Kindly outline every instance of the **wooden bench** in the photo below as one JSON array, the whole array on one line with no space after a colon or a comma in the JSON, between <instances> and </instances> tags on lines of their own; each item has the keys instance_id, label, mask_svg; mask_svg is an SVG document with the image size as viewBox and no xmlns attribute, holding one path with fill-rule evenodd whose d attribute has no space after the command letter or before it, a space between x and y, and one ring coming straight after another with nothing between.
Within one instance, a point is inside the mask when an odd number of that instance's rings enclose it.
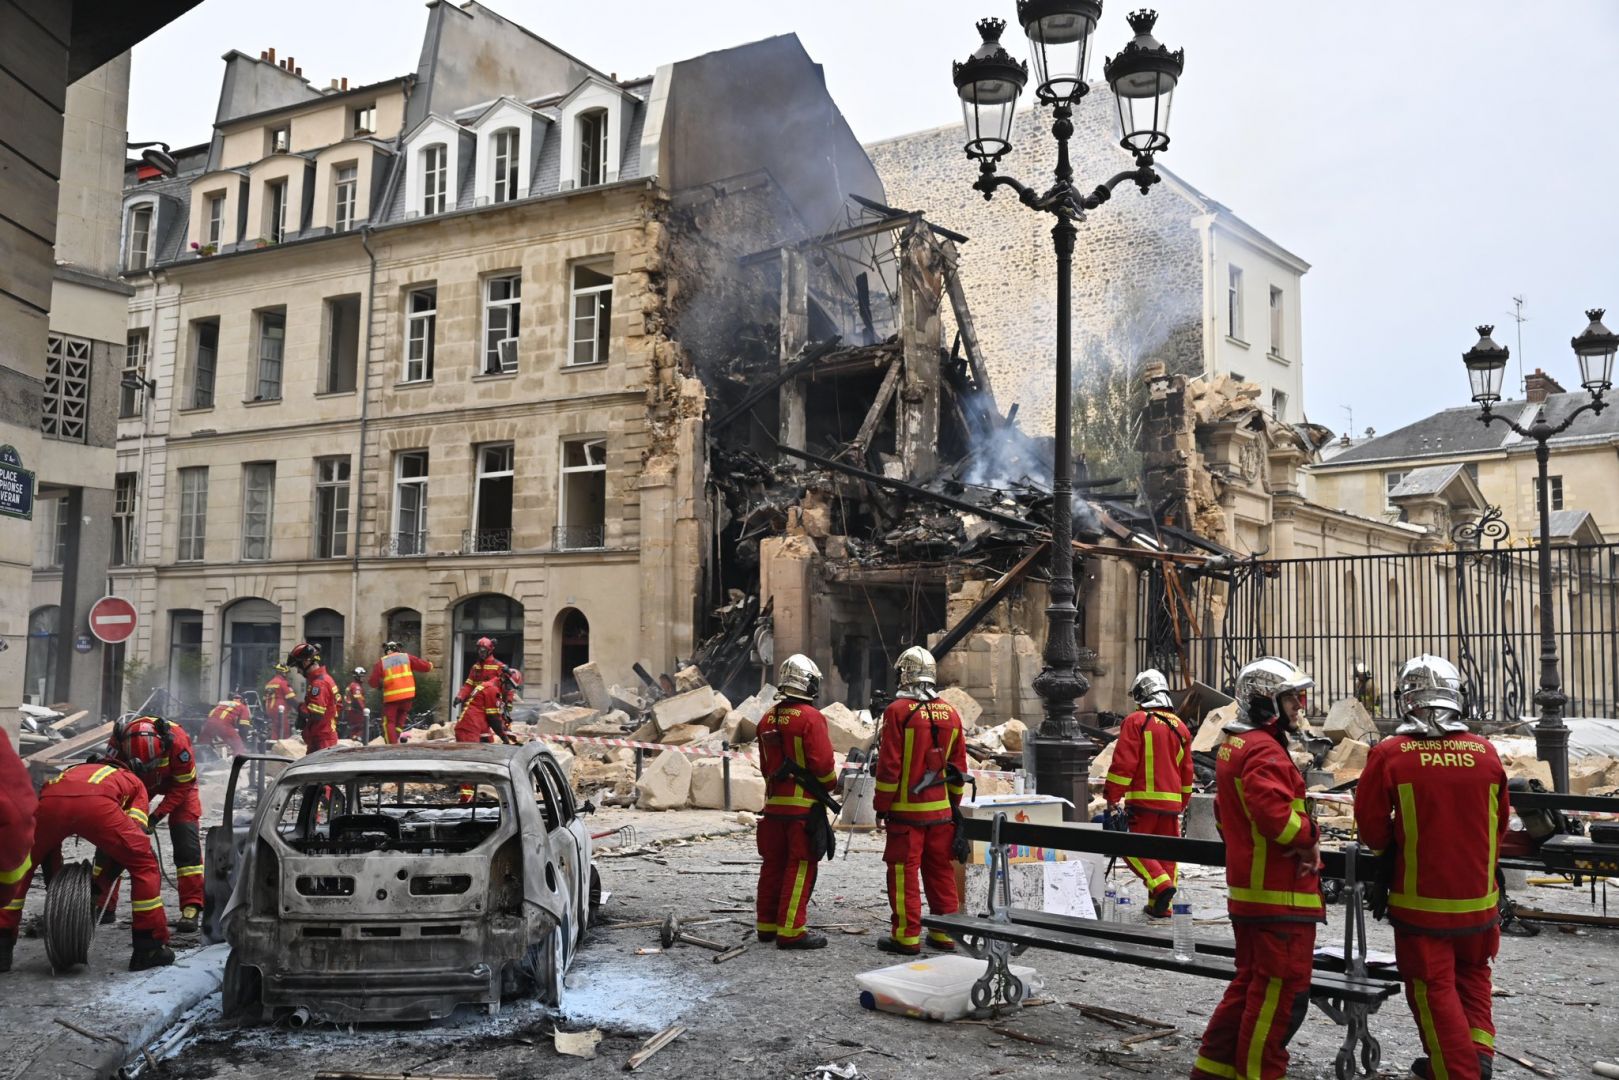
<instances>
[{"instance_id":1,"label":"wooden bench","mask_svg":"<svg viewBox=\"0 0 1619 1080\"><path fill-rule=\"evenodd\" d=\"M1011 907L1007 868L1010 845L1116 856L1126 855L1224 867L1224 849L1221 843L1091 829L1070 825L1037 825L1007 821L1002 813L991 821L969 819L965 825L968 838L988 842L989 882L987 911L982 915L927 915L922 925L949 935L967 955L987 961L986 973L972 988L972 1002L978 1008L1021 1002L1027 988L1010 970L1010 959L1033 947L1130 965L1229 981L1235 974L1233 945L1199 940L1192 958L1176 957L1169 933L1151 928L1115 924ZM1334 1063L1338 1080L1377 1074L1382 1048L1369 1029L1369 1017L1403 988L1392 968L1369 973L1366 962L1363 885L1359 879L1356 851L1323 854L1327 873L1344 878L1346 903L1344 959L1316 958L1309 999L1347 1033Z\"/></svg>"}]
</instances>

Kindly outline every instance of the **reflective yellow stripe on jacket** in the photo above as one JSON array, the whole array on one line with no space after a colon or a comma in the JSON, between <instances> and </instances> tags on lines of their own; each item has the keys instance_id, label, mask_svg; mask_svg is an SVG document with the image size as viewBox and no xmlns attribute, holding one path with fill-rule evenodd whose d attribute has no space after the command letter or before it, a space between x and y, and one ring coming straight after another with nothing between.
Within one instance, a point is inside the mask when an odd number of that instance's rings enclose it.
<instances>
[{"instance_id":1,"label":"reflective yellow stripe on jacket","mask_svg":"<svg viewBox=\"0 0 1619 1080\"><path fill-rule=\"evenodd\" d=\"M900 779L897 789L897 797L889 808L891 813L924 813L950 809L949 798L912 802L911 784L914 736L916 729L908 726L904 730L904 735ZM957 732L952 728L942 749L944 760L948 763ZM942 774L937 782L937 786L944 786Z\"/></svg>"},{"instance_id":2,"label":"reflective yellow stripe on jacket","mask_svg":"<svg viewBox=\"0 0 1619 1080\"><path fill-rule=\"evenodd\" d=\"M1398 889L1390 893L1388 903L1391 908L1441 914L1465 914L1496 909L1499 897L1494 875L1495 858L1492 853L1486 894L1472 898L1450 899L1423 896L1419 888L1419 830L1414 789L1409 782L1397 786L1402 828L1402 846L1400 853L1404 871ZM1488 828L1491 853L1495 852L1495 842L1499 828L1499 785L1491 785L1488 809Z\"/></svg>"},{"instance_id":3,"label":"reflective yellow stripe on jacket","mask_svg":"<svg viewBox=\"0 0 1619 1080\"><path fill-rule=\"evenodd\" d=\"M1266 889L1265 882L1269 843L1285 844L1295 838L1303 825L1304 802L1300 798L1291 801L1289 818L1280 835L1273 841L1261 832L1249 808L1244 782L1236 778L1235 785L1241 805L1249 819L1253 852L1248 887L1231 886L1228 890L1228 897L1234 901L1284 906L1302 910L1323 911L1323 901L1319 893Z\"/></svg>"}]
</instances>

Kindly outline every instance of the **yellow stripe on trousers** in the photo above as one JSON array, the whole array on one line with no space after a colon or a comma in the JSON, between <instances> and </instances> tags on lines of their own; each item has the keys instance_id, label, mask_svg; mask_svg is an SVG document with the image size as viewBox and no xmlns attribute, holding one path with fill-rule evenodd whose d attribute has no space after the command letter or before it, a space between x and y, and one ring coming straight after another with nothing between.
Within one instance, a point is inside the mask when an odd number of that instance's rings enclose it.
<instances>
[{"instance_id":1,"label":"yellow stripe on trousers","mask_svg":"<svg viewBox=\"0 0 1619 1080\"><path fill-rule=\"evenodd\" d=\"M1244 1080L1262 1080L1262 1068L1263 1052L1273 1025L1283 983L1282 979L1273 977L1268 982L1262 1008L1252 1031L1246 1055L1246 1070L1242 1073Z\"/></svg>"},{"instance_id":2,"label":"yellow stripe on trousers","mask_svg":"<svg viewBox=\"0 0 1619 1080\"><path fill-rule=\"evenodd\" d=\"M1441 1047L1428 998L1428 987L1424 980L1413 980L1413 995L1419 1019L1422 1037L1429 1059L1429 1073L1431 1080L1449 1080L1448 1068L1445 1064Z\"/></svg>"},{"instance_id":3,"label":"yellow stripe on trousers","mask_svg":"<svg viewBox=\"0 0 1619 1080\"><path fill-rule=\"evenodd\" d=\"M793 938L804 933L805 925L798 921L798 911L807 875L809 865L808 861L799 860L794 885L791 893L786 922L778 929L779 937Z\"/></svg>"}]
</instances>

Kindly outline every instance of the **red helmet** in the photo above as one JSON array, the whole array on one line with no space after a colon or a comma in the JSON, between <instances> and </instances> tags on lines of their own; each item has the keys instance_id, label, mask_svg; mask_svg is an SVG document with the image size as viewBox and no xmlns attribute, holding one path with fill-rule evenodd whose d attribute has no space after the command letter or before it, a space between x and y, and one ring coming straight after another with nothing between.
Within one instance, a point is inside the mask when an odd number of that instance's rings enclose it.
<instances>
[{"instance_id":1,"label":"red helmet","mask_svg":"<svg viewBox=\"0 0 1619 1080\"><path fill-rule=\"evenodd\" d=\"M523 682L522 672L512 667L508 666L503 668L500 677L505 686L512 690L520 689Z\"/></svg>"},{"instance_id":2,"label":"red helmet","mask_svg":"<svg viewBox=\"0 0 1619 1080\"><path fill-rule=\"evenodd\" d=\"M495 645L494 640L488 637L482 637L477 640L476 645L477 650L481 658L485 658L493 652Z\"/></svg>"},{"instance_id":3,"label":"red helmet","mask_svg":"<svg viewBox=\"0 0 1619 1080\"><path fill-rule=\"evenodd\" d=\"M166 723L161 717L139 716L115 726L110 747L113 756L139 774L150 774L157 770L166 750Z\"/></svg>"},{"instance_id":4,"label":"red helmet","mask_svg":"<svg viewBox=\"0 0 1619 1080\"><path fill-rule=\"evenodd\" d=\"M288 653L287 664L296 666L301 669L309 664L318 664L320 660L320 653L318 647L306 642L300 642Z\"/></svg>"}]
</instances>

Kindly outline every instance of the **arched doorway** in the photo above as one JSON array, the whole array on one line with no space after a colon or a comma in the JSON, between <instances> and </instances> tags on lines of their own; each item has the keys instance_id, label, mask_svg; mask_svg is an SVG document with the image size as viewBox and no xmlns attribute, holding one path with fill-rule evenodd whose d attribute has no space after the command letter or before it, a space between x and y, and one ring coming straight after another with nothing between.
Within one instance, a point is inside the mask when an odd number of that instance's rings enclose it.
<instances>
[{"instance_id":1,"label":"arched doorway","mask_svg":"<svg viewBox=\"0 0 1619 1080\"><path fill-rule=\"evenodd\" d=\"M573 669L590 661L590 633L588 620L580 610L570 607L562 610L557 617L552 637L556 643L558 659L558 696L578 692L578 686L573 674Z\"/></svg>"},{"instance_id":2,"label":"arched doorway","mask_svg":"<svg viewBox=\"0 0 1619 1080\"><path fill-rule=\"evenodd\" d=\"M56 699L56 675L60 630L60 607L55 605L39 607L30 613L25 658L24 700L31 704L48 705Z\"/></svg>"},{"instance_id":3,"label":"arched doorway","mask_svg":"<svg viewBox=\"0 0 1619 1080\"><path fill-rule=\"evenodd\" d=\"M344 677L344 616L334 610L322 608L309 612L304 618L304 640L318 648L324 665L341 687L347 683Z\"/></svg>"},{"instance_id":4,"label":"arched doorway","mask_svg":"<svg viewBox=\"0 0 1619 1080\"><path fill-rule=\"evenodd\" d=\"M494 655L506 664L521 670L523 654L523 629L524 609L522 604L506 596L495 594L487 594L469 598L456 605L453 616L454 643L452 652L453 666L452 677L457 691L476 659L476 642L481 637L490 637L495 641Z\"/></svg>"},{"instance_id":5,"label":"arched doorway","mask_svg":"<svg viewBox=\"0 0 1619 1080\"><path fill-rule=\"evenodd\" d=\"M221 693L228 693L231 689L260 690L268 679L273 666L281 660L281 608L260 598L247 598L232 603L222 613L222 632Z\"/></svg>"},{"instance_id":6,"label":"arched doorway","mask_svg":"<svg viewBox=\"0 0 1619 1080\"><path fill-rule=\"evenodd\" d=\"M405 651L417 656L421 655L422 616L420 612L411 608L404 607L394 609L386 614L383 642L394 641Z\"/></svg>"}]
</instances>

